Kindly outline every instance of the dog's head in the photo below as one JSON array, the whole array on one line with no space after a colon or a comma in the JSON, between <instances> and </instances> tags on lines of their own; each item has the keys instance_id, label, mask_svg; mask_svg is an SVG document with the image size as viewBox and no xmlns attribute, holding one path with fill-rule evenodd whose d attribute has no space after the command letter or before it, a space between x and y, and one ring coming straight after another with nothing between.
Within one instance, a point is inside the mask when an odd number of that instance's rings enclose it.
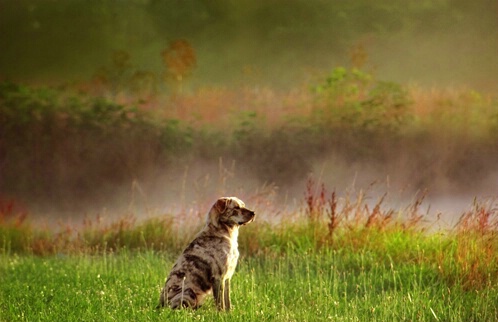
<instances>
[{"instance_id":1,"label":"dog's head","mask_svg":"<svg viewBox=\"0 0 498 322\"><path fill-rule=\"evenodd\" d=\"M235 197L223 197L218 199L211 209L209 213L208 220L208 224L211 224L217 227L221 225L225 225L231 227L244 225L249 223L254 220L255 216L254 211L247 209L243 201Z\"/></svg>"}]
</instances>

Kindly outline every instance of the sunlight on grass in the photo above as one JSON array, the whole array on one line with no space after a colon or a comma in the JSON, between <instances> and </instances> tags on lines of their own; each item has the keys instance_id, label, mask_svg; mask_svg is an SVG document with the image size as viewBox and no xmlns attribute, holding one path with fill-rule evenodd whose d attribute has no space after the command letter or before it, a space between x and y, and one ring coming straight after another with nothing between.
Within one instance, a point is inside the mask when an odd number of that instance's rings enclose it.
<instances>
[{"instance_id":1,"label":"sunlight on grass","mask_svg":"<svg viewBox=\"0 0 498 322\"><path fill-rule=\"evenodd\" d=\"M308 207L300 221L274 224L261 222L241 231L239 242L242 257L232 283L234 310L226 314L217 312L212 299L197 311L156 310L160 289L175 257L187 241L171 231L171 221L154 218L139 224L130 220L102 226L87 223L79 239L64 239L68 242L40 256L29 243L39 244L39 237L47 244L62 237L55 234L37 232L33 227L24 228L28 223L9 224L5 217L2 226L7 232L18 229L33 235L25 237L26 245L16 249L8 238L15 239L16 233L4 234L0 265L0 320L14 321L29 320L49 321L68 320L201 321L376 321L404 320L421 321L494 321L498 316L498 280L496 227L498 219L494 203L475 203L472 209L464 213L459 224L451 231L427 232L419 221L413 223L413 214L406 217L394 217L395 210L384 208L382 197L374 208L363 206L351 217L351 205L364 202L362 193L357 198L337 199L310 186L306 200ZM337 226L330 225L332 211L342 220ZM403 208L410 209L418 216L417 206ZM166 232L161 238L159 231Z\"/></svg>"},{"instance_id":2,"label":"sunlight on grass","mask_svg":"<svg viewBox=\"0 0 498 322\"><path fill-rule=\"evenodd\" d=\"M0 141L9 153L2 157L2 183L14 197L0 196L0 321L166 321L498 321L498 208L495 200L476 200L455 226L437 230L428 227L433 221L420 209L426 193L416 193L412 202L400 208L388 207L387 193L372 201L364 191L332 191L309 175L317 163L336 155L338 163L368 165L371 169L404 178L414 192L430 186L445 192L485 190L496 170L498 104L495 96L464 89L428 90L379 80L359 69L335 68L321 80L286 92L263 87L202 88L183 92L181 80L195 64L195 56L189 55L189 64L175 74L179 89L175 94L155 94L150 97L101 95L75 88L33 87L5 82L0 83ZM264 186L248 196L249 203L263 210L255 225L244 227L239 236L241 259L233 281L234 312L220 314L209 300L199 311L156 310L160 290L174 260L204 221L199 211L211 194L238 193L242 188L228 189L227 178L233 174L237 162L237 170ZM78 210L131 185L131 204L121 216L87 216L78 225L64 224L40 225L21 200ZM150 212L149 195L157 192L166 179L181 190L178 213ZM280 186L291 186L308 176L303 200L288 208L278 208L274 197ZM187 175L191 161L218 165L219 179L192 170L192 185L198 198L185 202ZM133 213L138 194L143 198L147 216ZM118 62L126 63L126 53L120 53Z\"/></svg>"}]
</instances>

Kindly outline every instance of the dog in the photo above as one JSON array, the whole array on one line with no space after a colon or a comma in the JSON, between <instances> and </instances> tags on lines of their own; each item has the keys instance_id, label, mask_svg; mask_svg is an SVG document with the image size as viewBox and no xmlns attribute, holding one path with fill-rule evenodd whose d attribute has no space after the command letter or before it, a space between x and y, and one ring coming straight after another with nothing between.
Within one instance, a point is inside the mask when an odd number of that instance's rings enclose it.
<instances>
[{"instance_id":1,"label":"dog","mask_svg":"<svg viewBox=\"0 0 498 322\"><path fill-rule=\"evenodd\" d=\"M218 310L227 311L231 309L230 292L230 280L235 270L239 255L237 239L239 227L253 221L255 217L254 211L247 209L243 201L235 197L224 197L217 200L208 213L206 225L186 248L173 266L160 295L160 303L157 308L167 306L173 309L182 308L188 308L197 309L202 305L208 295L212 293Z\"/></svg>"}]
</instances>

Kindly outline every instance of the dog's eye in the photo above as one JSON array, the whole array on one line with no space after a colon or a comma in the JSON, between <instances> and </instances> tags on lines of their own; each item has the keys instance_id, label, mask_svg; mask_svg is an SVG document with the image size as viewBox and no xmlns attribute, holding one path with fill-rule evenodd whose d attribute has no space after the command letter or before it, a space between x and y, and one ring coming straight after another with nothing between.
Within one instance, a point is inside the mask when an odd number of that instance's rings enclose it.
<instances>
[{"instance_id":1,"label":"dog's eye","mask_svg":"<svg viewBox=\"0 0 498 322\"><path fill-rule=\"evenodd\" d=\"M240 208L240 206L234 206L235 211L236 210L239 210Z\"/></svg>"}]
</instances>

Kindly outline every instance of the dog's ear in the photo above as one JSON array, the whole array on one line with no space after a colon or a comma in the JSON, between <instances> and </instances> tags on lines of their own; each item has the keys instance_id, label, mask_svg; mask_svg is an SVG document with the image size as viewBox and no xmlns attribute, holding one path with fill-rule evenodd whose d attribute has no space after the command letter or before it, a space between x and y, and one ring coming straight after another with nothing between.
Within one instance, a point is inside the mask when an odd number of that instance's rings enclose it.
<instances>
[{"instance_id":1,"label":"dog's ear","mask_svg":"<svg viewBox=\"0 0 498 322\"><path fill-rule=\"evenodd\" d=\"M221 214L225 212L227 208L228 202L229 201L228 198L224 197L219 199L218 199L214 206L219 213Z\"/></svg>"},{"instance_id":2,"label":"dog's ear","mask_svg":"<svg viewBox=\"0 0 498 322\"><path fill-rule=\"evenodd\" d=\"M209 214L209 222L215 226L218 226L219 216L219 215L224 213L226 211L229 199L225 197L222 198L218 199L214 205L213 206Z\"/></svg>"}]
</instances>

